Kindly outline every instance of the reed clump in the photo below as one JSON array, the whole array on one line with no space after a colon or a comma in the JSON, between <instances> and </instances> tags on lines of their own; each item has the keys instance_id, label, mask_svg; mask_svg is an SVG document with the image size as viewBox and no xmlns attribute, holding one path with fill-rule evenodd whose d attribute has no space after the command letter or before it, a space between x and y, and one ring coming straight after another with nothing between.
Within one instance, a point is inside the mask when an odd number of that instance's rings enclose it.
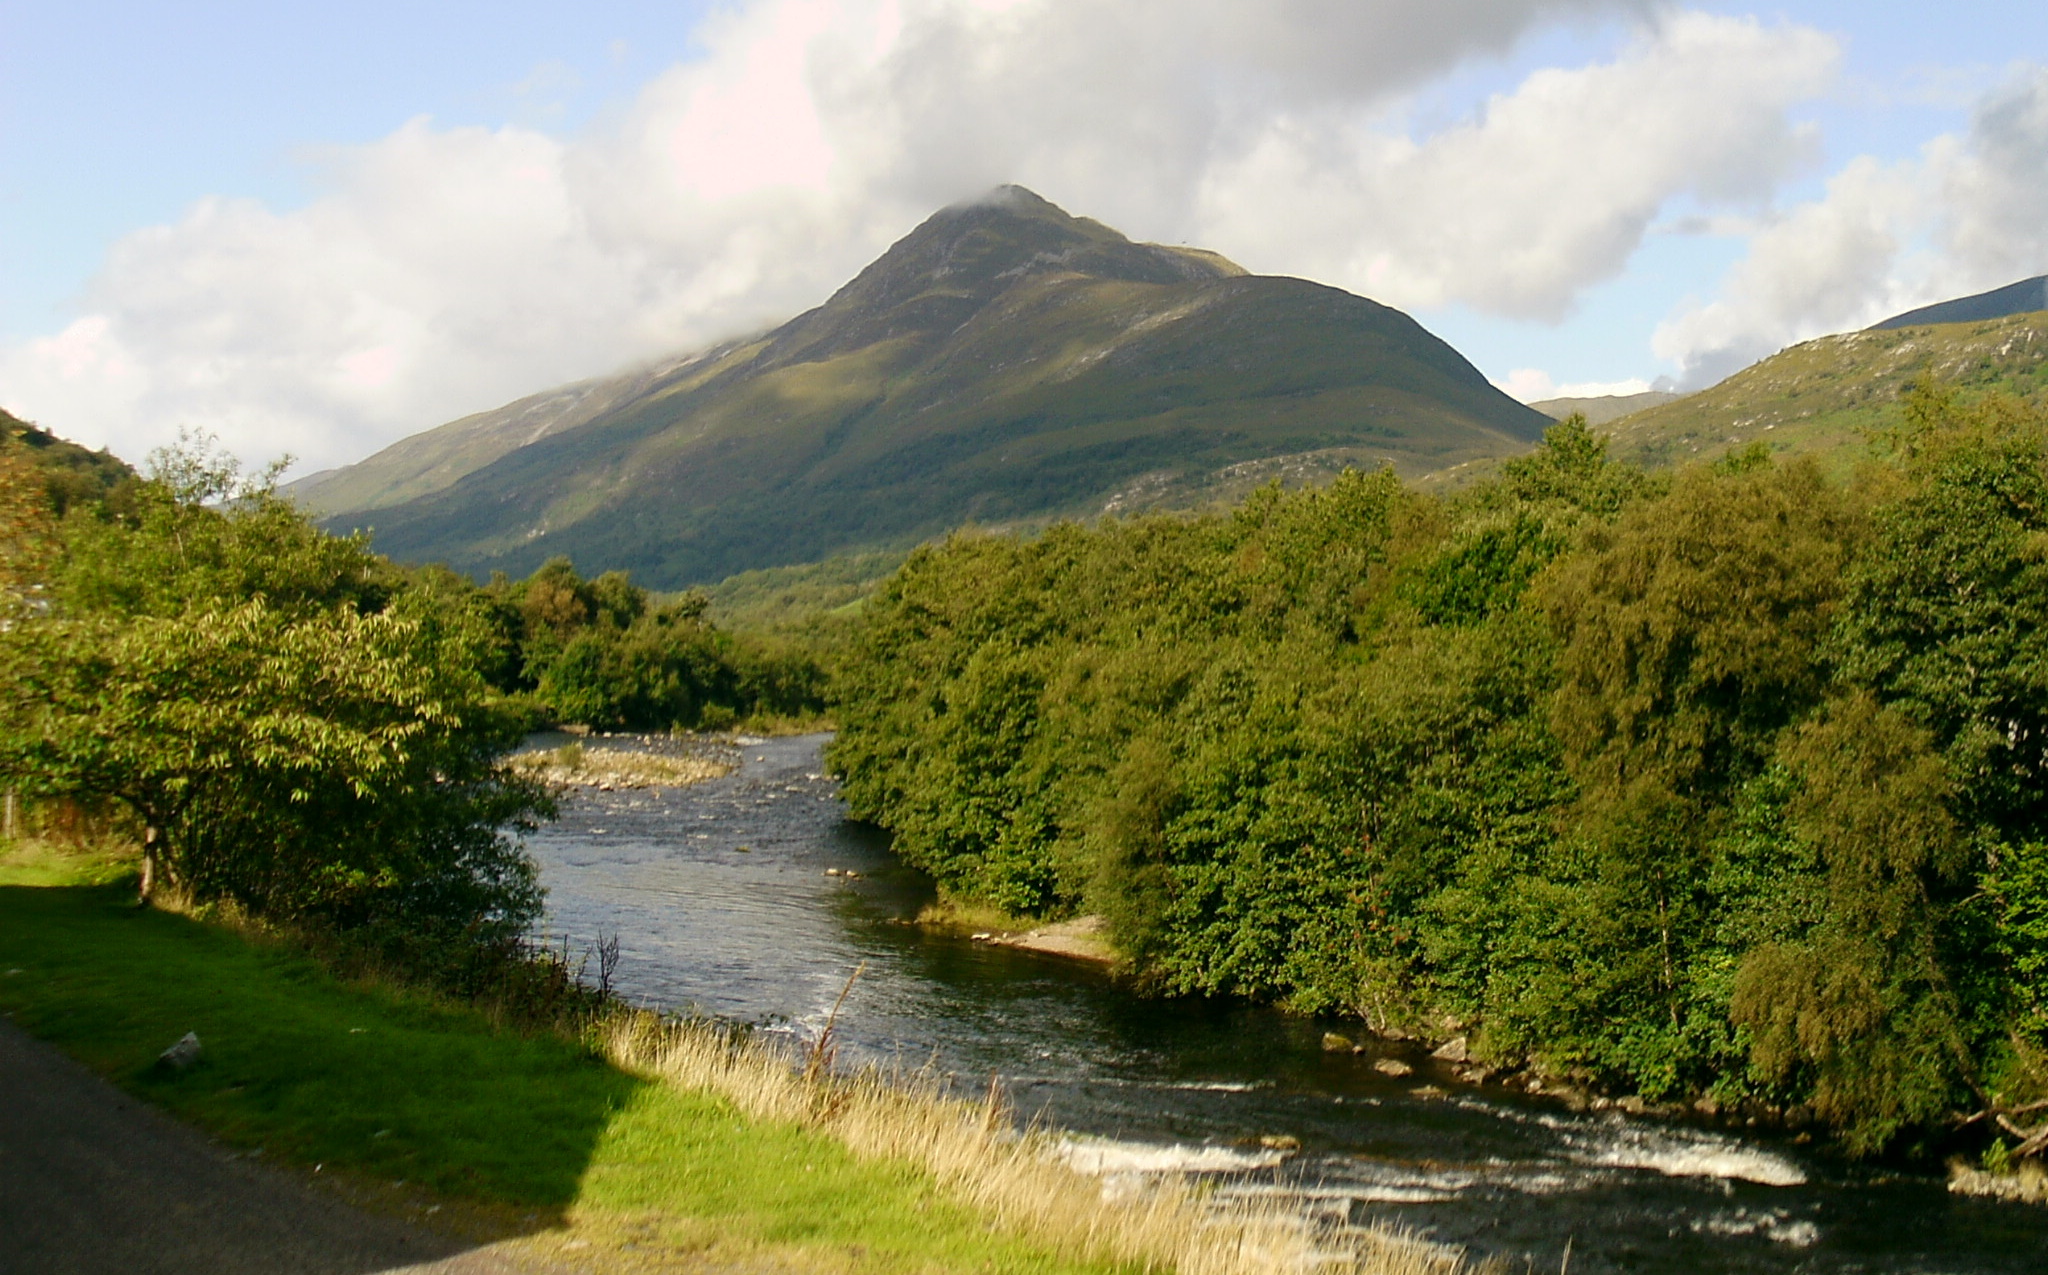
<instances>
[{"instance_id":1,"label":"reed clump","mask_svg":"<svg viewBox=\"0 0 2048 1275\"><path fill-rule=\"evenodd\" d=\"M1186 1275L1249 1275L1282 1271L1351 1271L1366 1275L1480 1275L1460 1253L1384 1229L1352 1229L1332 1235L1280 1201L1220 1200L1182 1179L1164 1178L1151 1190L1107 1197L1101 1184L1060 1162L1057 1137L1041 1130L1018 1132L1011 1107L997 1085L977 1100L960 1097L935 1072L892 1073L870 1066L848 1074L832 1069L830 1031L802 1057L727 1025L641 1013L619 1014L600 1025L600 1046L620 1068L686 1088L718 1094L755 1119L788 1122L830 1134L862 1158L904 1160L927 1171L944 1191L998 1225L1034 1238L1066 1256Z\"/></svg>"}]
</instances>

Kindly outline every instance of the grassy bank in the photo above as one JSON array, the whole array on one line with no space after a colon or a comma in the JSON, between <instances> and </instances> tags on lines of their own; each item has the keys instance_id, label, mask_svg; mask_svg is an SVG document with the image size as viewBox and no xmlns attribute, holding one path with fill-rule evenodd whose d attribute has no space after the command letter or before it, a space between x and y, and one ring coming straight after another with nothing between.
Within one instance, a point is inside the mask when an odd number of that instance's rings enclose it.
<instances>
[{"instance_id":1,"label":"grassy bank","mask_svg":"<svg viewBox=\"0 0 2048 1275\"><path fill-rule=\"evenodd\" d=\"M0 1009L127 1089L236 1145L347 1183L352 1194L441 1212L484 1239L524 1234L543 1253L574 1245L578 1263L637 1269L703 1262L804 1270L1081 1272L1157 1268L1225 1272L1298 1266L1309 1238L1271 1219L1198 1227L1199 1201L1167 1191L1139 1208L1106 1204L1093 1182L1064 1170L987 1108L864 1080L807 1080L761 1049L714 1031L624 1018L586 1042L509 1030L481 1013L379 986L343 984L296 950L174 914L135 910L118 862L17 854L0 857ZM1444 1255L1396 1241L1370 1241L1356 1259L1359 1270L1452 1271ZM154 1068L155 1054L188 1030L204 1042L204 1061L181 1075Z\"/></svg>"}]
</instances>

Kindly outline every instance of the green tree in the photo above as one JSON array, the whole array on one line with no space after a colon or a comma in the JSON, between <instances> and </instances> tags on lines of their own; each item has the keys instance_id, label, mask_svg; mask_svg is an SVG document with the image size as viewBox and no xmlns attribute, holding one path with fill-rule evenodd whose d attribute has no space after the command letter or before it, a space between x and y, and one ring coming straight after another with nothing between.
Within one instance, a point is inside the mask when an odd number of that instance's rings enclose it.
<instances>
[{"instance_id":1,"label":"green tree","mask_svg":"<svg viewBox=\"0 0 2048 1275\"><path fill-rule=\"evenodd\" d=\"M1733 988L1732 1019L1751 1034L1753 1065L1767 1081L1788 1088L1845 1131L1854 1150L1877 1151L1906 1126L1931 1121L1948 1109L1973 1076L1960 1007L1942 958L1942 932L1953 916L1952 887L1965 878L1970 862L1967 842L1946 809L1953 788L1928 735L1900 714L1859 693L1838 701L1787 740L1781 758L1798 785L1786 812L1794 834L1817 851L1825 903L1814 923L1798 936L1759 945L1744 957Z\"/></svg>"},{"instance_id":2,"label":"green tree","mask_svg":"<svg viewBox=\"0 0 2048 1275\"><path fill-rule=\"evenodd\" d=\"M517 730L479 673L490 636L481 609L433 588L417 588L355 541L323 536L259 480L245 484L233 468L188 447L163 454L131 517L104 518L80 509L67 518L47 610L0 633L0 771L32 793L112 799L134 811L144 839L143 896L168 883L201 900L230 899L258 913L358 924L384 917L505 935L533 920L540 900L531 865L502 831L549 811L544 793L496 764Z\"/></svg>"}]
</instances>

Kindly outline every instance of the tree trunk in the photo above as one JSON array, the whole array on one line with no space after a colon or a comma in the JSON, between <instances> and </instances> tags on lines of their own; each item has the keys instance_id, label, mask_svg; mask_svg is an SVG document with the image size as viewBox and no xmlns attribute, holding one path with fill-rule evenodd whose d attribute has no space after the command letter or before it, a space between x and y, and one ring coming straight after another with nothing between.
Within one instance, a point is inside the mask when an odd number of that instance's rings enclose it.
<instances>
[{"instance_id":1,"label":"tree trunk","mask_svg":"<svg viewBox=\"0 0 2048 1275\"><path fill-rule=\"evenodd\" d=\"M150 905L158 874L158 850L159 832L157 827L152 824L145 827L143 842L142 871L137 907L146 907Z\"/></svg>"}]
</instances>

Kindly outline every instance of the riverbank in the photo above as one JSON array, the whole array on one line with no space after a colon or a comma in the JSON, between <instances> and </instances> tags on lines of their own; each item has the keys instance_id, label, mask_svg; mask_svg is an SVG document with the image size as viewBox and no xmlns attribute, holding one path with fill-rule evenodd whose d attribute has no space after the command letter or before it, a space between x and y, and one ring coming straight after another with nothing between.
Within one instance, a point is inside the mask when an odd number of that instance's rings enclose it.
<instances>
[{"instance_id":1,"label":"riverbank","mask_svg":"<svg viewBox=\"0 0 2048 1275\"><path fill-rule=\"evenodd\" d=\"M914 923L925 929L961 936L975 942L1056 956L1104 968L1114 968L1119 960L1103 917L1086 916L1044 925L990 909L944 898L921 909Z\"/></svg>"},{"instance_id":2,"label":"riverbank","mask_svg":"<svg viewBox=\"0 0 2048 1275\"><path fill-rule=\"evenodd\" d=\"M1299 1226L1257 1217L1208 1228L1197 1201L1167 1190L1135 1210L1105 1203L1098 1183L1057 1168L992 1109L860 1079L794 1075L782 1059L743 1038L626 1017L581 1040L510 1029L479 1012L386 986L343 983L288 945L160 911L135 911L119 865L14 854L0 859L0 1010L128 1091L212 1133L239 1153L290 1166L322 1189L484 1242L497 1241L601 1271L717 1266L798 1270L1091 1272L1143 1268L1225 1272L1276 1269L1300 1259L1310 1238ZM1388 1239L1357 1255L1354 1270L1450 1273L1459 1265L1441 1250ZM158 1053L189 1031L201 1044L197 1063L181 1070L157 1064Z\"/></svg>"}]
</instances>

